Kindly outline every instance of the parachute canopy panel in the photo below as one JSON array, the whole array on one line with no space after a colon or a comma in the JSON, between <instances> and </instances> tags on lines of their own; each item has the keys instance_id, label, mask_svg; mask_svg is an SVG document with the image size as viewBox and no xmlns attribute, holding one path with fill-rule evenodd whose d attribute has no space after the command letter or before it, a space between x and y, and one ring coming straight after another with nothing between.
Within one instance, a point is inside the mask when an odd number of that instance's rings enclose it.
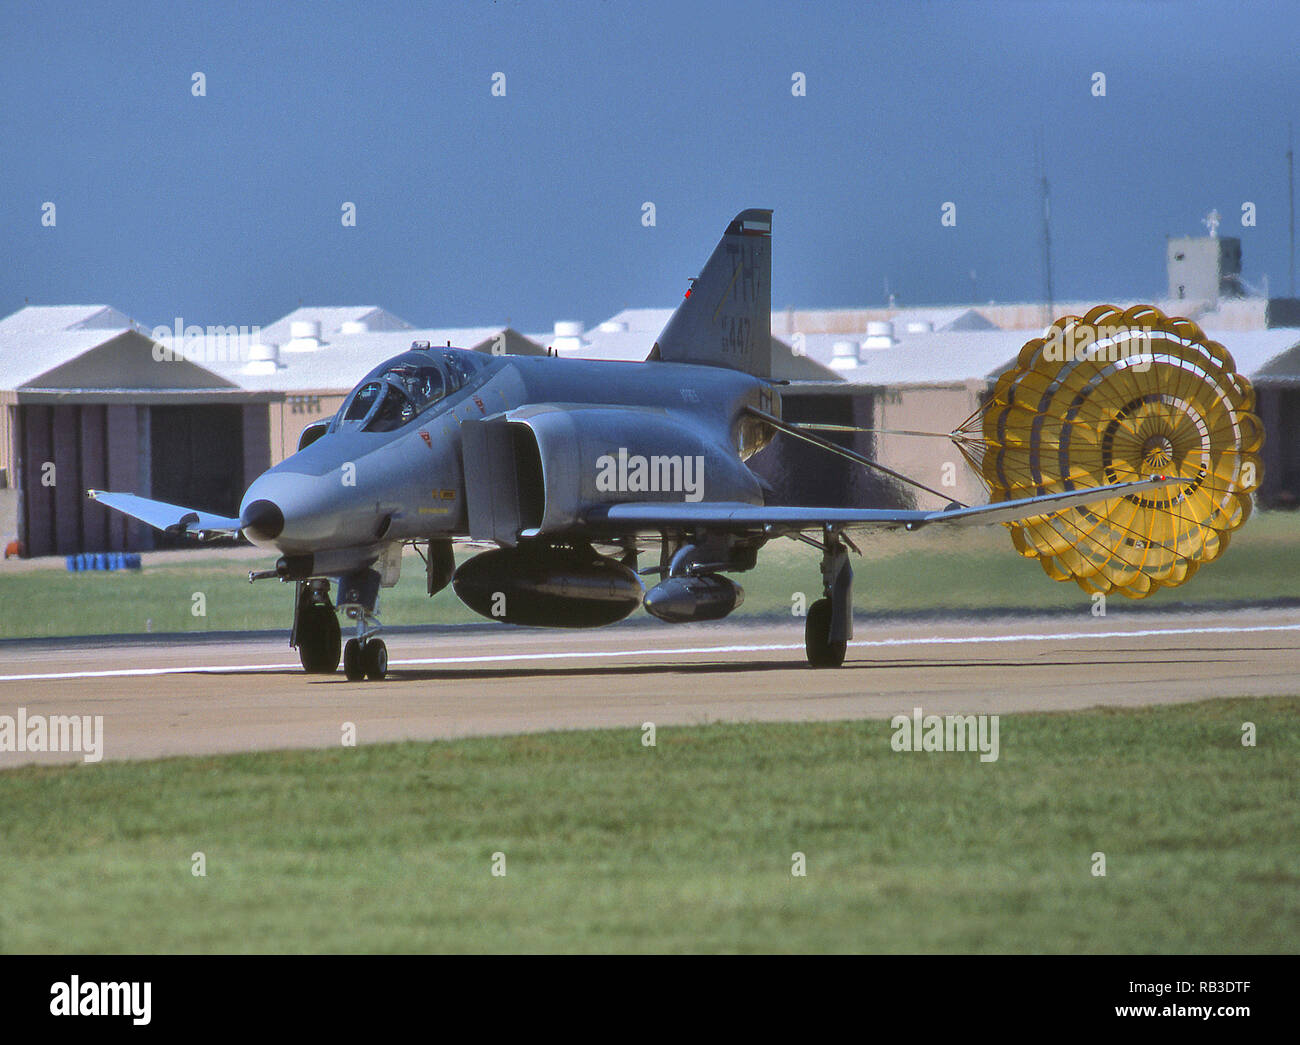
<instances>
[{"instance_id":1,"label":"parachute canopy panel","mask_svg":"<svg viewBox=\"0 0 1300 1045\"><path fill-rule=\"evenodd\" d=\"M1261 478L1262 425L1254 412L1254 392L1223 345L1208 339L1195 323L1143 304L1124 311L1101 305L1082 317L1065 316L1023 347L1016 364L1000 377L988 402L951 435L997 501L1161 476L1181 479L1183 484L1009 524L1017 551L1038 559L1050 577L1075 581L1087 591L1144 597L1160 587L1180 585L1226 549L1230 533L1245 522Z\"/></svg>"}]
</instances>

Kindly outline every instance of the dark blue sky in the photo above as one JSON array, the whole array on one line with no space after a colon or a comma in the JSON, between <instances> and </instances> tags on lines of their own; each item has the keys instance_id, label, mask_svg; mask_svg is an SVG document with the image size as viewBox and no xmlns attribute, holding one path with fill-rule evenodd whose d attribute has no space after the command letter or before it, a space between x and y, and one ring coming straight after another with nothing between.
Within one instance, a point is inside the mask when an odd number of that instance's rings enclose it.
<instances>
[{"instance_id":1,"label":"dark blue sky","mask_svg":"<svg viewBox=\"0 0 1300 1045\"><path fill-rule=\"evenodd\" d=\"M1164 235L1203 233L1199 219L1214 206L1225 216L1222 234L1242 236L1246 279L1287 290L1286 124L1300 120L1300 3L705 3L187 4L8 4L0 16L0 218L5 226L0 315L32 303L111 303L144 322L267 323L298 305L378 303L422 326L510 322L522 329L547 329L557 317L597 321L625 306L673 304L734 213L747 206L774 207L774 307L880 305L886 278L903 304L969 301L973 267L980 299L1037 300L1044 294L1033 136L1042 128L1052 186L1056 297L1103 299L1163 294ZM1241 202L1257 204L1258 227L1240 228ZM357 228L340 226L342 202L357 203ZM57 227L40 227L42 202L57 204ZM943 202L957 203L957 227L940 227ZM656 203L657 227L641 226L642 202ZM806 73L807 97L791 96L792 73ZM206 74L207 97L191 96L193 72ZM1105 98L1090 93L1094 71L1107 75ZM506 73L506 97L490 94L495 71Z\"/></svg>"}]
</instances>

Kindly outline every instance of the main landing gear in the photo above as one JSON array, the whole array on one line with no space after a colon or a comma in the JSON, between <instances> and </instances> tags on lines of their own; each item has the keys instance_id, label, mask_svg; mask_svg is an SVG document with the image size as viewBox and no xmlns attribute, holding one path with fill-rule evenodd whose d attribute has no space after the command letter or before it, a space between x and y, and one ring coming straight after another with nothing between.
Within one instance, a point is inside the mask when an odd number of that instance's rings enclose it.
<instances>
[{"instance_id":1,"label":"main landing gear","mask_svg":"<svg viewBox=\"0 0 1300 1045\"><path fill-rule=\"evenodd\" d=\"M809 607L805 623L805 646L808 663L814 668L839 667L844 663L848 642L852 637L852 572L844 537L827 528L822 549L821 573L823 581L824 597L817 600Z\"/></svg>"},{"instance_id":2,"label":"main landing gear","mask_svg":"<svg viewBox=\"0 0 1300 1045\"><path fill-rule=\"evenodd\" d=\"M290 645L297 648L303 669L310 674L333 674L339 666L341 651L341 630L334 607L330 602L328 581L323 580L297 581L295 613Z\"/></svg>"},{"instance_id":3,"label":"main landing gear","mask_svg":"<svg viewBox=\"0 0 1300 1045\"><path fill-rule=\"evenodd\" d=\"M356 634L344 644L336 608L330 603L329 580L315 579L296 582L297 598L290 645L297 648L302 666L308 674L334 674L341 662L348 681L367 679L378 681L387 677L388 657L385 641L377 637L380 627L377 612L379 575L370 569L339 579L339 610L356 623Z\"/></svg>"}]
</instances>

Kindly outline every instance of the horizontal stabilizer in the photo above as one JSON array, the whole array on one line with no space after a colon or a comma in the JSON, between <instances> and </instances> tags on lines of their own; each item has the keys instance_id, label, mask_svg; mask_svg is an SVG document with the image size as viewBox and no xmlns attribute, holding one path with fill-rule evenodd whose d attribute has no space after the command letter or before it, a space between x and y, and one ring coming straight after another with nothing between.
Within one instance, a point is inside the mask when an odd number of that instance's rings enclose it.
<instances>
[{"instance_id":1,"label":"horizontal stabilizer","mask_svg":"<svg viewBox=\"0 0 1300 1045\"><path fill-rule=\"evenodd\" d=\"M162 531L177 534L192 534L200 537L236 535L241 527L240 520L145 498L133 494L88 490L87 497Z\"/></svg>"}]
</instances>

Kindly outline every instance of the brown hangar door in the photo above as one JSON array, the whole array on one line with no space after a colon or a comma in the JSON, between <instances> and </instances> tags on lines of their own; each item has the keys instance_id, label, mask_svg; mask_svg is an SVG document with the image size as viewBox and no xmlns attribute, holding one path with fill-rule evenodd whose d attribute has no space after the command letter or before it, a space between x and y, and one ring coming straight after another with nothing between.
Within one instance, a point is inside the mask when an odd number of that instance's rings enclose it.
<instances>
[{"instance_id":1,"label":"brown hangar door","mask_svg":"<svg viewBox=\"0 0 1300 1045\"><path fill-rule=\"evenodd\" d=\"M237 515L244 488L243 408L238 405L188 405L184 406L152 406L150 413L150 445L151 497L156 500L230 516ZM159 533L156 538L157 547L192 547L193 542Z\"/></svg>"},{"instance_id":2,"label":"brown hangar door","mask_svg":"<svg viewBox=\"0 0 1300 1045\"><path fill-rule=\"evenodd\" d=\"M19 526L25 556L139 549L150 545L141 542L139 526L87 501L85 491L91 488L137 490L137 407L131 406L36 403L15 406L21 504Z\"/></svg>"}]
</instances>

